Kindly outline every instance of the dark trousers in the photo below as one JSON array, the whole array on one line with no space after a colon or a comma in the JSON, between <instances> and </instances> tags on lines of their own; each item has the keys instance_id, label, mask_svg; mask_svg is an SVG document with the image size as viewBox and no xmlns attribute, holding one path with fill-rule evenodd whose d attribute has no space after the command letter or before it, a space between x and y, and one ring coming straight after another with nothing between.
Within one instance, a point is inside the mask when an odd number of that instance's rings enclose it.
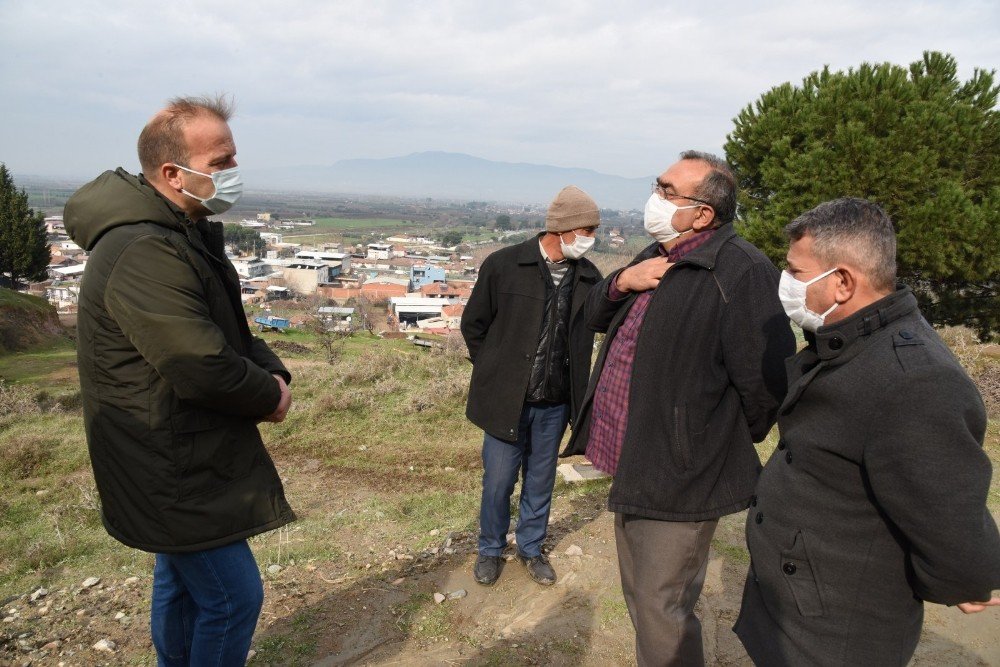
<instances>
[{"instance_id":1,"label":"dark trousers","mask_svg":"<svg viewBox=\"0 0 1000 667\"><path fill-rule=\"evenodd\" d=\"M639 667L670 665L701 666L704 662L700 620L693 613L705 580L710 543L718 523L717 519L698 522L677 522L648 519L632 515L615 513L615 531L623 593L636 634L636 656Z\"/></svg>"}]
</instances>

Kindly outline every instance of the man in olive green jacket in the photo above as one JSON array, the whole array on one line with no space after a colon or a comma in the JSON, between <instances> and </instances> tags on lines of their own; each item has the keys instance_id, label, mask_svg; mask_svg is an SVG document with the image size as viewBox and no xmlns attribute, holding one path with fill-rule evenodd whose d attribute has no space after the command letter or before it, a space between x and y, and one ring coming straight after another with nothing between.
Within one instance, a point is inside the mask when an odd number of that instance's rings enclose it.
<instances>
[{"instance_id":1,"label":"man in olive green jacket","mask_svg":"<svg viewBox=\"0 0 1000 667\"><path fill-rule=\"evenodd\" d=\"M277 472L258 433L257 422L283 420L291 402L288 371L262 340L252 337L241 304L238 276L224 253L222 225L205 217L229 209L242 190L229 123L230 110L224 99L187 98L174 100L148 123L138 141L143 174L137 177L120 170L105 173L79 190L65 206L66 231L90 253L79 300L78 353L86 433L105 526L112 536L127 545L155 553L151 626L160 665L244 664L264 596L259 573L245 538L294 521Z\"/></svg>"}]
</instances>

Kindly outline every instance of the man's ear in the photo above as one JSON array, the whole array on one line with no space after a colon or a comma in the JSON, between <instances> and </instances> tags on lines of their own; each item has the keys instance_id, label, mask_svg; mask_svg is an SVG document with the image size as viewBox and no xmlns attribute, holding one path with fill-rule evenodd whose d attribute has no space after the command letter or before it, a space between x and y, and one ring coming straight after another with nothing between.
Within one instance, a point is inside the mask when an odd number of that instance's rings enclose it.
<instances>
[{"instance_id":1,"label":"man's ear","mask_svg":"<svg viewBox=\"0 0 1000 667\"><path fill-rule=\"evenodd\" d=\"M697 232L698 232L711 227L715 221L715 211L710 205L701 205L697 215L693 222L692 228Z\"/></svg>"},{"instance_id":2,"label":"man's ear","mask_svg":"<svg viewBox=\"0 0 1000 667\"><path fill-rule=\"evenodd\" d=\"M849 266L842 266L837 268L834 274L837 284L835 292L835 299L836 303L841 304L848 302L856 292L858 288L858 281L859 277L856 271Z\"/></svg>"},{"instance_id":3,"label":"man's ear","mask_svg":"<svg viewBox=\"0 0 1000 667\"><path fill-rule=\"evenodd\" d=\"M158 174L162 183L179 192L183 188L183 184L180 175L181 170L172 163L163 163L158 170Z\"/></svg>"}]
</instances>

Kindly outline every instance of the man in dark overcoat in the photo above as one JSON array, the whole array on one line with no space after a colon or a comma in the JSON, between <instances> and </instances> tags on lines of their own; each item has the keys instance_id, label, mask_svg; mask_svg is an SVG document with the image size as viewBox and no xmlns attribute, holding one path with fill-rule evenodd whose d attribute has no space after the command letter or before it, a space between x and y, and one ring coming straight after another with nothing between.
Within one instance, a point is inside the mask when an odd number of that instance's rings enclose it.
<instances>
[{"instance_id":1,"label":"man in dark overcoat","mask_svg":"<svg viewBox=\"0 0 1000 667\"><path fill-rule=\"evenodd\" d=\"M594 333L583 324L583 305L591 288L602 278L598 269L582 255L593 246L600 219L597 203L578 187L566 186L548 207L545 233L491 254L484 262L462 318L461 328L473 366L466 416L484 431L483 456L484 471L480 518L479 555L473 572L477 582L489 586L500 576L510 523L510 498L519 475L522 481L516 537L518 555L535 581L546 586L555 583L555 573L542 549L548 523L559 446L568 422L573 421L586 387L593 350Z\"/></svg>"},{"instance_id":2,"label":"man in dark overcoat","mask_svg":"<svg viewBox=\"0 0 1000 667\"><path fill-rule=\"evenodd\" d=\"M738 235L732 226L736 210L736 182L728 165L716 156L690 150L658 177L645 208L644 225L654 241L625 268L614 273L592 291L586 307L589 326L607 334L566 454L585 453L597 468L614 475L608 506L615 514L616 542L624 596L636 633L636 655L639 666L671 664L698 665L704 662L700 622L693 611L705 579L711 541L720 517L748 507L761 465L753 444L767 437L785 390L784 360L794 352L794 337L776 295L779 272L763 253Z\"/></svg>"},{"instance_id":3,"label":"man in dark overcoat","mask_svg":"<svg viewBox=\"0 0 1000 667\"><path fill-rule=\"evenodd\" d=\"M761 475L745 528L751 559L740 615L734 629L757 665L906 665L921 634L924 601L956 606L969 614L1000 603L990 592L1000 587L1000 536L986 505L992 467L982 447L987 420L980 394L957 360L922 316L910 289L896 286L895 235L890 218L876 205L860 199L841 199L819 205L785 227L790 239L787 270L782 276L779 294L788 315L805 329L808 346L788 361L789 388L778 418L780 441Z\"/></svg>"}]
</instances>

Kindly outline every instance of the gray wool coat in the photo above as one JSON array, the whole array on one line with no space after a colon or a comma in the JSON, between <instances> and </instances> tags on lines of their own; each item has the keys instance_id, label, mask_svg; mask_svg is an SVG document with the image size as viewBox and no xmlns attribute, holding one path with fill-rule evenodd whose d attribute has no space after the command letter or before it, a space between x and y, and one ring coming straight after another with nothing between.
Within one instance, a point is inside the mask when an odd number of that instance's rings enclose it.
<instances>
[{"instance_id":1,"label":"gray wool coat","mask_svg":"<svg viewBox=\"0 0 1000 667\"><path fill-rule=\"evenodd\" d=\"M1000 584L1000 536L986 505L992 467L982 448L987 419L979 392L949 350L922 317L910 290L903 288L849 317L820 329L808 347L789 360L789 391L777 417L781 441L763 471L745 525L751 561L741 612L734 629L757 665L906 665L913 653L921 632L924 600L948 605L986 599Z\"/></svg>"}]
</instances>

